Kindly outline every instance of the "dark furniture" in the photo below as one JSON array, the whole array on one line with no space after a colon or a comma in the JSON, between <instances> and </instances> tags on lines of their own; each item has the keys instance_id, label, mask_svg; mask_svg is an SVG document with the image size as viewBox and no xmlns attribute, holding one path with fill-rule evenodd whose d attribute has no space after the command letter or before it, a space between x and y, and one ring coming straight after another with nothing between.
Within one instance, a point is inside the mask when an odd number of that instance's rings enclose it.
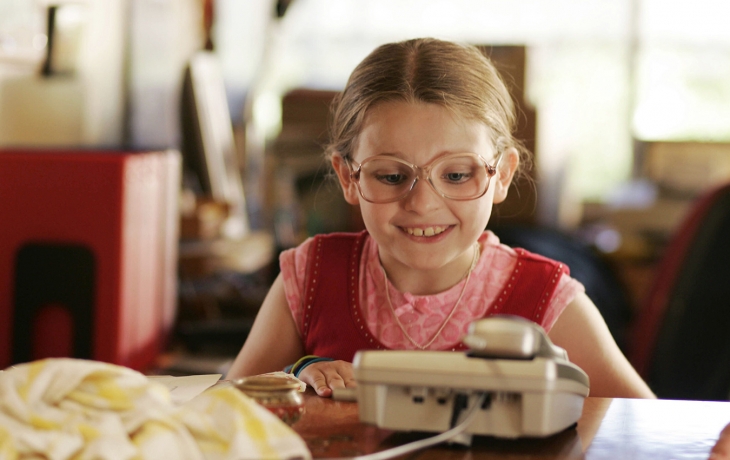
<instances>
[{"instance_id":1,"label":"dark furniture","mask_svg":"<svg viewBox=\"0 0 730 460\"><path fill-rule=\"evenodd\" d=\"M655 280L637 321L633 336L630 359L636 368L659 397L681 399L726 400L730 397L730 183L713 189L699 198L670 241L658 266Z\"/></svg>"}]
</instances>

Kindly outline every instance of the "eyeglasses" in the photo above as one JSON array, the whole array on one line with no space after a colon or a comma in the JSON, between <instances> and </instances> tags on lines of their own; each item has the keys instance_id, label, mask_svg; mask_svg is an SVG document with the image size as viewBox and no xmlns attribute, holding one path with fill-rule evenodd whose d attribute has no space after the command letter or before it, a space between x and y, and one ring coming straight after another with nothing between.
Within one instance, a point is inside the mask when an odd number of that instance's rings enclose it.
<instances>
[{"instance_id":1,"label":"eyeglasses","mask_svg":"<svg viewBox=\"0 0 730 460\"><path fill-rule=\"evenodd\" d=\"M349 159L350 178L355 182L361 196L367 201L373 203L389 203L403 199L412 191L419 179L425 179L439 196L458 201L466 201L482 197L487 191L491 178L495 175L502 156L500 151L493 166L488 164L481 155L473 153L456 153L445 155L422 167L395 157L381 155L370 157L359 164Z\"/></svg>"}]
</instances>

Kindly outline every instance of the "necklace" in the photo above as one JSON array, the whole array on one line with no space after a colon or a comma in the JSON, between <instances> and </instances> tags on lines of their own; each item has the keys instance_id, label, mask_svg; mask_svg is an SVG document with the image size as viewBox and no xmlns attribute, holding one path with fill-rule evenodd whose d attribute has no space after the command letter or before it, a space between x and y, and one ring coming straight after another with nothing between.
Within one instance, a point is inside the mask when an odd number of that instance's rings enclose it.
<instances>
[{"instance_id":1,"label":"necklace","mask_svg":"<svg viewBox=\"0 0 730 460\"><path fill-rule=\"evenodd\" d=\"M457 300L449 313L436 332L426 344L422 345L416 342L408 333L396 314L389 293L389 285L387 275L381 263L380 267L385 279L385 291L388 304L394 319L406 338L417 348L421 350L427 349L439 336L449 321L455 313L469 282L470 276L478 261L480 254L480 247L478 243L474 243L474 255L471 264L462 279L466 279Z\"/></svg>"}]
</instances>

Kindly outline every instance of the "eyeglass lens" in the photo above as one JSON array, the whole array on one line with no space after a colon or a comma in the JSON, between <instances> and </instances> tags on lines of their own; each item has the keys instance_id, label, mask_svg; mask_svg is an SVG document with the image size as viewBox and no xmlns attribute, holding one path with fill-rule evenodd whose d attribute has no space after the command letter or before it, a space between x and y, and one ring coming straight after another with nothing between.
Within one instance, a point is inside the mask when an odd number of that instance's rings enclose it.
<instances>
[{"instance_id":1,"label":"eyeglass lens","mask_svg":"<svg viewBox=\"0 0 730 460\"><path fill-rule=\"evenodd\" d=\"M467 199L479 197L485 192L489 183L490 176L487 172L486 164L479 156L470 154L448 156L436 161L424 169L429 172L428 178L436 190L445 197L459 199ZM359 183L362 195L366 199L374 201L384 201L397 199L405 195L412 187L418 176L418 170L410 165L393 159L385 158L373 158L362 163L360 168Z\"/></svg>"}]
</instances>

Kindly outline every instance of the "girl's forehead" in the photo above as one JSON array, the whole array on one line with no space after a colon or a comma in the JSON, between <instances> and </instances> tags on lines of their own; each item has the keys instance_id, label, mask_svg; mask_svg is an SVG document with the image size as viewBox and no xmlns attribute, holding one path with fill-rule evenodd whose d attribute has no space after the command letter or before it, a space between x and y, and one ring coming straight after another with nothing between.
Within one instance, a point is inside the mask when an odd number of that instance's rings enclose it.
<instances>
[{"instance_id":1,"label":"girl's forehead","mask_svg":"<svg viewBox=\"0 0 730 460\"><path fill-rule=\"evenodd\" d=\"M434 118L446 120L450 122L458 124L476 122L464 113L460 112L458 108L435 103L416 101L392 100L378 102L368 108L365 117L365 124L369 121L376 121L383 118L399 117L403 115L418 115L425 118Z\"/></svg>"},{"instance_id":2,"label":"girl's forehead","mask_svg":"<svg viewBox=\"0 0 730 460\"><path fill-rule=\"evenodd\" d=\"M415 152L438 154L454 151L468 151L487 155L493 144L488 127L480 121L463 117L451 109L432 103L395 101L397 102L381 102L370 109L366 115L356 144L355 155L359 157L364 154L369 156L383 153L409 155Z\"/></svg>"}]
</instances>

